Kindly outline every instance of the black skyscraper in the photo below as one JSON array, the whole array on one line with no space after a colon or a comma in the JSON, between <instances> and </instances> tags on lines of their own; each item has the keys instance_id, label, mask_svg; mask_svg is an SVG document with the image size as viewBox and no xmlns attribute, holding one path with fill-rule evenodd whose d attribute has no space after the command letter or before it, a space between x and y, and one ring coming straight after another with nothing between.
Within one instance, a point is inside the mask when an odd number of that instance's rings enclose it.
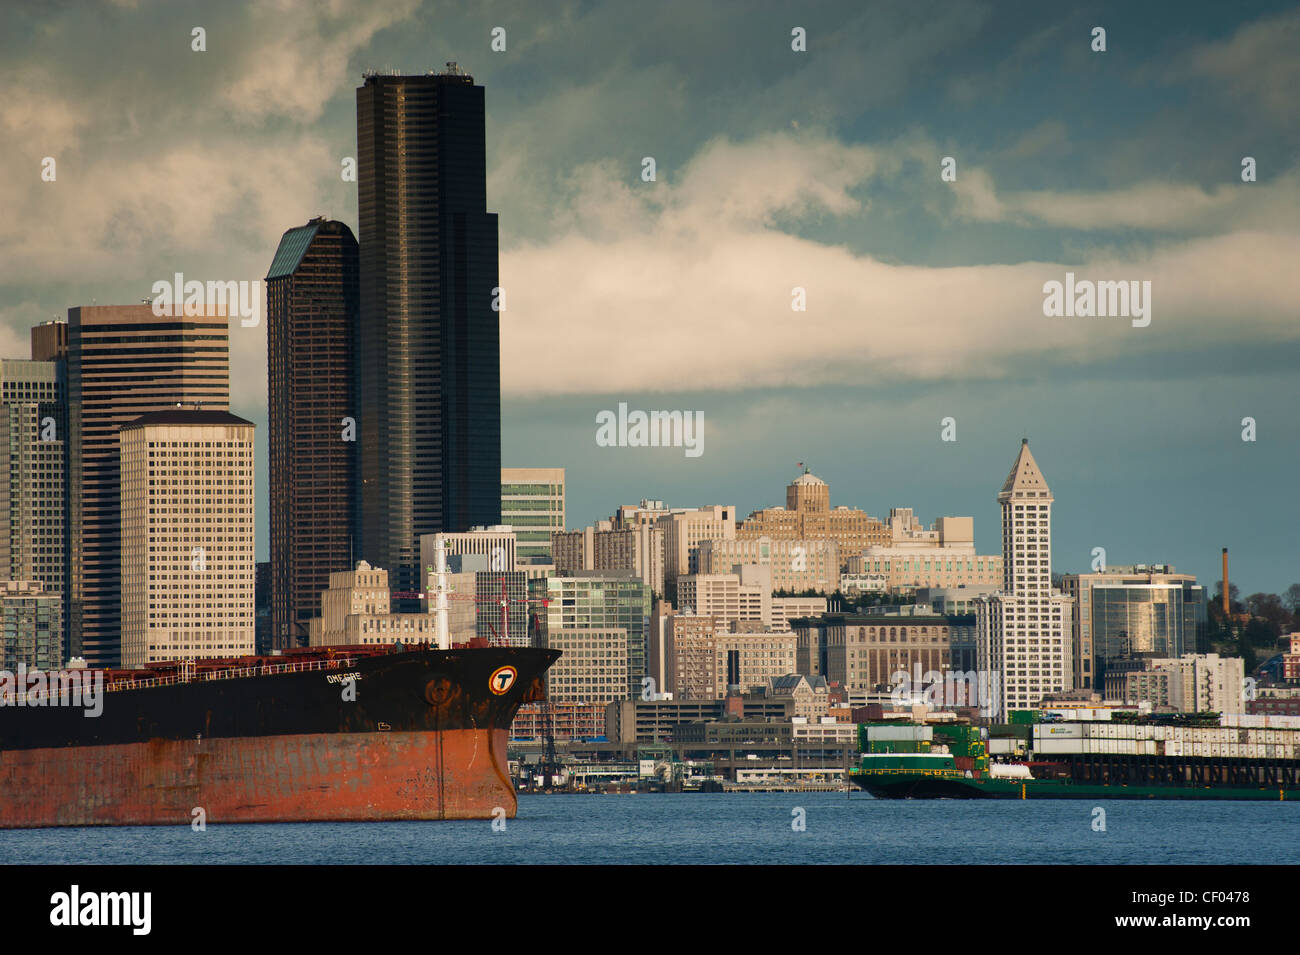
<instances>
[{"instance_id":1,"label":"black skyscraper","mask_svg":"<svg viewBox=\"0 0 1300 955\"><path fill-rule=\"evenodd\" d=\"M330 573L349 569L354 548L355 436L344 422L356 416L355 377L359 258L357 242L348 226L340 222L318 218L284 233L267 275L270 537L269 602L272 645L279 649L307 644L309 619L320 614L320 593L328 587Z\"/></svg>"},{"instance_id":2,"label":"black skyscraper","mask_svg":"<svg viewBox=\"0 0 1300 955\"><path fill-rule=\"evenodd\" d=\"M484 90L450 63L446 73L420 76L367 76L357 92L360 272L360 322L358 334L358 556L388 569L395 589L418 590L419 535L439 531L459 531L500 522L500 371L498 314L492 303L498 280L497 216L486 212Z\"/></svg>"}]
</instances>

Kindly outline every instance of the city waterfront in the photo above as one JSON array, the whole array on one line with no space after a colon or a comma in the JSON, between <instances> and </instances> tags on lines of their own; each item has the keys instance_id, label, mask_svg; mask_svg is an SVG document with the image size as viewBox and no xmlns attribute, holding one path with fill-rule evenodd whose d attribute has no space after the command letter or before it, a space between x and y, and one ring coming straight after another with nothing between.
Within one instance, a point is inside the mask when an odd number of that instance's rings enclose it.
<instances>
[{"instance_id":1,"label":"city waterfront","mask_svg":"<svg viewBox=\"0 0 1300 955\"><path fill-rule=\"evenodd\" d=\"M1300 806L1290 803L1200 803L1103 800L1096 803L1063 801L875 800L861 793L660 794L520 797L518 816L499 831L491 821L348 824L210 825L202 833L179 827L74 828L0 832L0 863L7 864L513 864L1136 864L1300 864ZM1097 830L1098 808L1104 810L1104 831Z\"/></svg>"}]
</instances>

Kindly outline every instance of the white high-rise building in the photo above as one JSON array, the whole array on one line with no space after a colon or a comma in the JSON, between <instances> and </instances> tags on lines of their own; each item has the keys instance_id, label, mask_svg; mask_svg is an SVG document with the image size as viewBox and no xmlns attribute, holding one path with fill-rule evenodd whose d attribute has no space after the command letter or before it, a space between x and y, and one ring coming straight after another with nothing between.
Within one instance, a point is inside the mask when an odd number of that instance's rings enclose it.
<instances>
[{"instance_id":1,"label":"white high-rise building","mask_svg":"<svg viewBox=\"0 0 1300 955\"><path fill-rule=\"evenodd\" d=\"M1016 460L997 498L1001 508L1003 568L1003 589L977 601L977 668L990 676L986 682L999 688L991 700L981 701L995 719L1005 722L1009 710L1035 708L1046 695L1068 691L1074 683L1070 635L1072 599L1053 590L1051 572L1051 514L1052 494L1024 439Z\"/></svg>"},{"instance_id":2,"label":"white high-rise building","mask_svg":"<svg viewBox=\"0 0 1300 955\"><path fill-rule=\"evenodd\" d=\"M254 424L224 411L178 409L144 414L120 428L122 666L138 668L155 661L190 660L251 654L254 649Z\"/></svg>"}]
</instances>

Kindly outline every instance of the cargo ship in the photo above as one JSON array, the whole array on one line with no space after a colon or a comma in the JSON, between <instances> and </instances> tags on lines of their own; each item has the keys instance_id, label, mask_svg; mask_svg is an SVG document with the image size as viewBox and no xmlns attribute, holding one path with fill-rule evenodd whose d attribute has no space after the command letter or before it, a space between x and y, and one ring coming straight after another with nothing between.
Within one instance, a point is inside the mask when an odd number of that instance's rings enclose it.
<instances>
[{"instance_id":1,"label":"cargo ship","mask_svg":"<svg viewBox=\"0 0 1300 955\"><path fill-rule=\"evenodd\" d=\"M1170 775L1192 768L1185 765L1113 767L1132 771L1127 778L1110 781L1091 781L1068 774L1051 778L1036 778L1031 764L991 764L987 768L961 769L951 754L863 754L860 766L849 771L849 781L878 798L1105 799L1242 800L1300 800L1300 788L1292 771L1290 778L1266 785L1253 786L1187 778L1176 781L1154 782L1159 775Z\"/></svg>"},{"instance_id":2,"label":"cargo ship","mask_svg":"<svg viewBox=\"0 0 1300 955\"><path fill-rule=\"evenodd\" d=\"M545 698L544 673L561 653L551 649L481 644L442 649L374 645L304 649L274 655L152 665L144 670L81 671L103 681L96 714L28 690L19 701L11 691L0 707L0 828L72 826L238 823L476 819L515 815L517 803L505 760L509 727L520 704Z\"/></svg>"},{"instance_id":3,"label":"cargo ship","mask_svg":"<svg viewBox=\"0 0 1300 955\"><path fill-rule=\"evenodd\" d=\"M1195 744L1184 739L1251 738L1266 731L1243 727L1177 727L1100 721L1080 724L1047 723L1019 728L1019 758L1003 762L990 761L989 742L1012 742L1009 738L985 740L979 727L958 724L926 726L899 725L860 727L861 764L848 772L849 781L879 798L1119 799L1238 800L1300 801L1300 763L1293 743L1272 742L1264 756L1254 754L1255 743ZM1058 740L1065 735L1080 742L1066 746ZM1294 731L1268 731L1279 737ZM1219 747L1203 753L1202 747Z\"/></svg>"}]
</instances>

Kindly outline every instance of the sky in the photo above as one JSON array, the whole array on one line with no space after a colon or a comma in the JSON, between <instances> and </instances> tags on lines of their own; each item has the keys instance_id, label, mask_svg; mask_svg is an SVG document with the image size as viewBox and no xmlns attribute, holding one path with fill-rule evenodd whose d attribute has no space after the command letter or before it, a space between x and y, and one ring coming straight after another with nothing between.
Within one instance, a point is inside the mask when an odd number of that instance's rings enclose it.
<instances>
[{"instance_id":1,"label":"sky","mask_svg":"<svg viewBox=\"0 0 1300 955\"><path fill-rule=\"evenodd\" d=\"M504 465L567 468L569 527L580 527L646 497L677 506L733 504L741 514L780 503L801 462L830 484L831 500L882 516L909 506L927 523L942 515L973 515L980 553L999 549L997 493L1025 436L1054 493L1053 570L1087 571L1099 546L1111 564L1169 563L1212 584L1225 546L1243 595L1300 583L1300 375L1300 134L1293 94L1300 84L1300 6L1278 3L694 3L441 2L10 2L0 21L0 355L28 357L28 327L83 304L133 304L177 271L201 280L262 279L283 232L320 213L357 227L356 188L340 171L356 151L355 90L367 69L422 73L454 60L487 90L488 210L499 214ZM259 425L258 555L266 558L266 330L231 323L232 410ZM702 414L704 451L598 445L596 416L629 407ZM1044 315L1044 284L1077 280L1150 283L1149 318ZM45 157L55 158L55 181L42 180Z\"/></svg>"}]
</instances>

